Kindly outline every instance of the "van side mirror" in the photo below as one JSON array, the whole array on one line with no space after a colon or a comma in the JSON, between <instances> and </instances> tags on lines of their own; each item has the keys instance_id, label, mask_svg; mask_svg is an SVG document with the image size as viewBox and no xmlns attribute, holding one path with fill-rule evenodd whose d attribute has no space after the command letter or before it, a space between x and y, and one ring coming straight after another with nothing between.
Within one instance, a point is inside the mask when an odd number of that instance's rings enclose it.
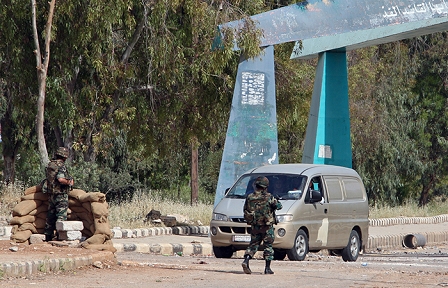
<instances>
[{"instance_id":1,"label":"van side mirror","mask_svg":"<svg viewBox=\"0 0 448 288\"><path fill-rule=\"evenodd\" d=\"M226 188L225 191L224 195L226 195L230 189L231 188Z\"/></svg>"},{"instance_id":2,"label":"van side mirror","mask_svg":"<svg viewBox=\"0 0 448 288\"><path fill-rule=\"evenodd\" d=\"M320 191L316 190L311 190L310 204L311 203L316 203L321 201L322 199L322 195Z\"/></svg>"}]
</instances>

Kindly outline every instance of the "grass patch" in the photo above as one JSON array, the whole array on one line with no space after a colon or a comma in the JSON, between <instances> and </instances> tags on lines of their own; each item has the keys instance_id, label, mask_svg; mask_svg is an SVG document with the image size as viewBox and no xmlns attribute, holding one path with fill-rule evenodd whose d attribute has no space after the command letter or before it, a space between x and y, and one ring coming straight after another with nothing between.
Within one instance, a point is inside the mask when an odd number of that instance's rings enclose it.
<instances>
[{"instance_id":1,"label":"grass patch","mask_svg":"<svg viewBox=\"0 0 448 288\"><path fill-rule=\"evenodd\" d=\"M18 185L7 185L9 186L4 186L0 191L0 216L9 216L12 212L13 208L20 202L20 197L24 195L24 188Z\"/></svg>"},{"instance_id":2,"label":"grass patch","mask_svg":"<svg viewBox=\"0 0 448 288\"><path fill-rule=\"evenodd\" d=\"M399 206L379 205L375 207L370 207L369 212L372 219L384 218L405 217L428 217L446 214L448 213L448 202L441 198L437 198L432 200L431 202L424 207L418 207L418 202L411 200L404 204Z\"/></svg>"},{"instance_id":3,"label":"grass patch","mask_svg":"<svg viewBox=\"0 0 448 288\"><path fill-rule=\"evenodd\" d=\"M173 215L173 214L185 216L190 224L196 226L209 225L212 216L213 204L205 204L200 202L196 205L190 205L190 203L183 203L179 201L164 199L163 192L159 191L150 191L150 193L136 193L133 198L132 201L119 204L115 203L110 203L109 208L109 221L112 227L129 228L127 229L150 227L154 226L144 221L147 214L153 209L161 212L162 215Z\"/></svg>"}]
</instances>

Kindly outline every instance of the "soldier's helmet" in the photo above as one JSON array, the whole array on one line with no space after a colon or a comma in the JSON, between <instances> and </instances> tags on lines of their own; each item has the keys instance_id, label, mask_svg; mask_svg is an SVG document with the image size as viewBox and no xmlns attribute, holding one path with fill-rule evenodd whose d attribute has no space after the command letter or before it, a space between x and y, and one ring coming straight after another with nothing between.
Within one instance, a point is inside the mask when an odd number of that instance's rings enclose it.
<instances>
[{"instance_id":1,"label":"soldier's helmet","mask_svg":"<svg viewBox=\"0 0 448 288\"><path fill-rule=\"evenodd\" d=\"M269 182L268 178L260 176L260 177L257 178L254 183L257 186L261 186L259 187L267 188L269 186Z\"/></svg>"},{"instance_id":2,"label":"soldier's helmet","mask_svg":"<svg viewBox=\"0 0 448 288\"><path fill-rule=\"evenodd\" d=\"M65 158L68 158L69 154L69 152L67 148L63 147L59 147L56 152L55 154Z\"/></svg>"}]
</instances>

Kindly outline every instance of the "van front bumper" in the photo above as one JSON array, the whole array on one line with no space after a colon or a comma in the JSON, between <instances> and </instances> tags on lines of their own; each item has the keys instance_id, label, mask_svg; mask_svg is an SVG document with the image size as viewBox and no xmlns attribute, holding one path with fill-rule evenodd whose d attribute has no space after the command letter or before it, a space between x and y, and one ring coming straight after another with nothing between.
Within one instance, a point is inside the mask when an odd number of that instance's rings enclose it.
<instances>
[{"instance_id":1,"label":"van front bumper","mask_svg":"<svg viewBox=\"0 0 448 288\"><path fill-rule=\"evenodd\" d=\"M234 250L243 250L249 247L251 227L245 223L236 223L228 221L222 221L212 220L210 223L210 236L212 245L218 247L225 247L230 246L234 247ZM274 225L275 233L274 231L275 239L273 244L273 248L284 249L292 249L297 230L292 223L279 223L278 225ZM279 233L285 231L284 235L280 236Z\"/></svg>"}]
</instances>

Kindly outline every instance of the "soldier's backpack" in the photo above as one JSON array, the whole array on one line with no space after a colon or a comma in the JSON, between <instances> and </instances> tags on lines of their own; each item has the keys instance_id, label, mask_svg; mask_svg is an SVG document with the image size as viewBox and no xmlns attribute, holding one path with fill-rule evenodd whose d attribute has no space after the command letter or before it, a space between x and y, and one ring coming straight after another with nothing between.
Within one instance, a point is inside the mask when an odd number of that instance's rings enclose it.
<instances>
[{"instance_id":1,"label":"soldier's backpack","mask_svg":"<svg viewBox=\"0 0 448 288\"><path fill-rule=\"evenodd\" d=\"M50 189L52 190L54 186L57 173L59 168L55 161L50 161L47 166L46 169L46 190Z\"/></svg>"}]
</instances>

